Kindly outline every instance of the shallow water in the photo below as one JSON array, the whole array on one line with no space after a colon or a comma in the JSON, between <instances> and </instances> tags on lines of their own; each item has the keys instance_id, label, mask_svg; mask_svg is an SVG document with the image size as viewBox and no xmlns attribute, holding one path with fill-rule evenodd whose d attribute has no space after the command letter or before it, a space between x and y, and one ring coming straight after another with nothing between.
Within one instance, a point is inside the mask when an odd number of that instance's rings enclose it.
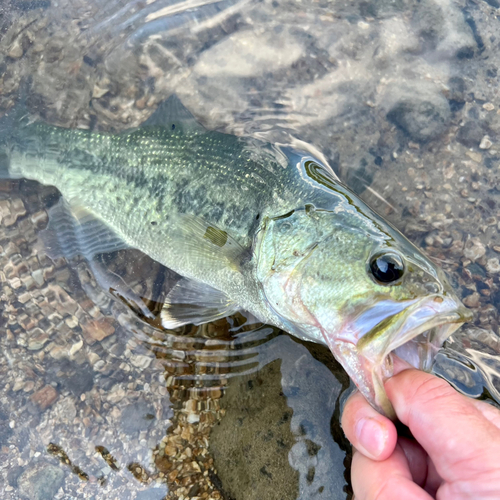
<instances>
[{"instance_id":1,"label":"shallow water","mask_svg":"<svg viewBox=\"0 0 500 500\"><path fill-rule=\"evenodd\" d=\"M205 127L306 149L330 164L346 183L443 266L466 304L476 312L474 324L461 328L438 357L434 370L467 395L500 401L500 344L497 305L499 296L500 106L497 71L500 45L496 2L401 1L363 2L226 1L64 1L16 2L0 9L0 106L4 111L16 100L21 79L30 76L33 81L27 107L46 122L67 127L118 131L140 125L165 98L174 92ZM245 325L242 317L168 333L133 304L103 291L96 274L104 270L122 278L154 310L178 277L135 250L106 256L96 267L81 259L52 261L41 249L40 233L47 225L47 210L59 197L54 189L23 180L0 182L0 280L2 284L0 330L0 450L1 498L89 498L146 499L187 497L248 499L349 498L349 449L338 423L342 404L350 390L350 381L326 348L302 342L268 326Z\"/></svg>"}]
</instances>

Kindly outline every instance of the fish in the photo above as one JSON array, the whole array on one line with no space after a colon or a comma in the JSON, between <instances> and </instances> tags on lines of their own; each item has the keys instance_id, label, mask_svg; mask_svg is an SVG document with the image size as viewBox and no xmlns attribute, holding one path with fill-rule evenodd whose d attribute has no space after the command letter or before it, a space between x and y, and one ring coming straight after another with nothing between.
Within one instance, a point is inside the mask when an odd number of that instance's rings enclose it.
<instances>
[{"instance_id":1,"label":"fish","mask_svg":"<svg viewBox=\"0 0 500 500\"><path fill-rule=\"evenodd\" d=\"M421 370L430 370L436 353L451 334L473 316L456 295L443 272L427 256L341 182L327 162L298 149L209 130L202 126L174 95L162 103L143 125L116 134L58 127L33 119L26 110L8 112L0 121L0 149L4 157L4 176L34 180L58 188L63 199L49 215L50 225L61 233L66 257L81 254L87 257L124 248L136 248L182 276L166 297L160 314L165 329L174 329L186 324L203 324L243 311L298 338L326 345L370 404L383 414L395 419L394 410L384 390L384 382L393 375L395 355Z\"/></svg>"}]
</instances>

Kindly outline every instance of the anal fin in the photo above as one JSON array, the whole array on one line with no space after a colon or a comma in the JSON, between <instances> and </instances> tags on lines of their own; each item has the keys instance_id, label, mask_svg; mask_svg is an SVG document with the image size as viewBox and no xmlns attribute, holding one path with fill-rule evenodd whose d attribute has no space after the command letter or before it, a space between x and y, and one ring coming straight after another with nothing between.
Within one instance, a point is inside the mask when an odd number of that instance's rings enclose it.
<instances>
[{"instance_id":1,"label":"anal fin","mask_svg":"<svg viewBox=\"0 0 500 500\"><path fill-rule=\"evenodd\" d=\"M48 210L49 222L47 228L40 233L40 238L43 244L45 253L52 259L63 257L69 260L78 255L85 257L89 262L96 254L107 253L128 248L127 244L103 222L95 217L83 208L72 208L63 198Z\"/></svg>"},{"instance_id":2,"label":"anal fin","mask_svg":"<svg viewBox=\"0 0 500 500\"><path fill-rule=\"evenodd\" d=\"M188 324L198 325L223 318L235 313L239 310L239 306L226 296L224 293L198 281L182 278L174 287L167 296L161 313L162 325L168 329L173 329Z\"/></svg>"},{"instance_id":3,"label":"anal fin","mask_svg":"<svg viewBox=\"0 0 500 500\"><path fill-rule=\"evenodd\" d=\"M154 315L149 310L140 296L117 274L107 269L99 257L100 254L110 253L129 248L127 244L110 228L84 208L77 205L72 206L62 198L48 210L49 223L46 229L40 232L39 236L42 244L40 250L45 253L53 260L62 257L69 261L79 255L85 258L99 286L107 292L120 297L145 317L153 319Z\"/></svg>"}]
</instances>

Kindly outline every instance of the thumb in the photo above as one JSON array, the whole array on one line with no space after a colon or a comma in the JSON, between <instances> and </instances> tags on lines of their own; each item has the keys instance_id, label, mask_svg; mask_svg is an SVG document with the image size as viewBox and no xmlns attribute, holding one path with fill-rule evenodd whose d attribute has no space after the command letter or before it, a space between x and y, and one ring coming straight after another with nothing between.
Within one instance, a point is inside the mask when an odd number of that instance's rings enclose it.
<instances>
[{"instance_id":1,"label":"thumb","mask_svg":"<svg viewBox=\"0 0 500 500\"><path fill-rule=\"evenodd\" d=\"M483 412L473 401L455 391L447 382L430 374L414 370L405 370L389 380L385 386L388 395L401 422L408 426L415 438L430 456L439 474L445 482L456 483L471 481L476 482L478 477L486 479L489 472L499 481L498 450L500 450L500 431L490 418L486 418Z\"/></svg>"}]
</instances>

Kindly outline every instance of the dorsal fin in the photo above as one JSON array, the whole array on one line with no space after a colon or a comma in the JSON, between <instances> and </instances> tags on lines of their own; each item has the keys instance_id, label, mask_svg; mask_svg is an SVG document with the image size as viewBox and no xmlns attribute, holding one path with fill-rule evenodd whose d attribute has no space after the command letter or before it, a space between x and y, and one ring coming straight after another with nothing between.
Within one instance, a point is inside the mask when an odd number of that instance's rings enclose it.
<instances>
[{"instance_id":1,"label":"dorsal fin","mask_svg":"<svg viewBox=\"0 0 500 500\"><path fill-rule=\"evenodd\" d=\"M150 117L143 123L143 126L161 126L173 131L178 131L202 134L208 131L200 124L196 120L192 114L182 103L178 97L174 94L160 104Z\"/></svg>"}]
</instances>

